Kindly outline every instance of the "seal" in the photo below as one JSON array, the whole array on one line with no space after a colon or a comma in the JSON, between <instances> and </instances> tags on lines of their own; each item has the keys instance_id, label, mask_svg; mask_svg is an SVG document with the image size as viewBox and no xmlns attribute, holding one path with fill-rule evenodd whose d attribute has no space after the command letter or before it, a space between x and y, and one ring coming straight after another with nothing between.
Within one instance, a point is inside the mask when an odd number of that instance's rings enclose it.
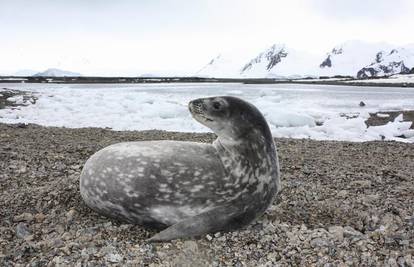
<instances>
[{"instance_id":1,"label":"seal","mask_svg":"<svg viewBox=\"0 0 414 267\"><path fill-rule=\"evenodd\" d=\"M80 177L80 192L84 201L90 208L103 215L144 226L163 230L148 240L151 241L168 241L173 239L194 237L213 232L235 230L247 225L264 213L280 190L279 166L276 148L268 125L263 115L255 106L239 98L227 96L195 99L189 103L189 109L194 119L211 129L218 137L212 144L176 141L147 141L119 143L107 147L92 155L85 164Z\"/></svg>"}]
</instances>

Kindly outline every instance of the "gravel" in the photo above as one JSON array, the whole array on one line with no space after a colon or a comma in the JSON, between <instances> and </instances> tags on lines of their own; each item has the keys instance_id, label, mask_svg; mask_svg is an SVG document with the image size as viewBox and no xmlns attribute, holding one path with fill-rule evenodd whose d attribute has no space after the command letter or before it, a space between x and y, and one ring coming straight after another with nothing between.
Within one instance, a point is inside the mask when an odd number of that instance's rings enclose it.
<instances>
[{"instance_id":1,"label":"gravel","mask_svg":"<svg viewBox=\"0 0 414 267\"><path fill-rule=\"evenodd\" d=\"M123 141L163 139L211 142L215 136L210 134L176 133L163 131L119 132L96 128L74 129L44 127L33 125L14 125L0 124L0 266L26 265L31 266L143 266L340 266L414 266L414 144L391 142L372 142L360 143L283 139L277 139L282 175L283 190L275 202L262 218L245 229L229 233L212 233L197 239L181 240L165 243L149 244L144 241L156 232L100 216L83 205L79 192L79 174L86 159L96 151L108 145Z\"/></svg>"}]
</instances>

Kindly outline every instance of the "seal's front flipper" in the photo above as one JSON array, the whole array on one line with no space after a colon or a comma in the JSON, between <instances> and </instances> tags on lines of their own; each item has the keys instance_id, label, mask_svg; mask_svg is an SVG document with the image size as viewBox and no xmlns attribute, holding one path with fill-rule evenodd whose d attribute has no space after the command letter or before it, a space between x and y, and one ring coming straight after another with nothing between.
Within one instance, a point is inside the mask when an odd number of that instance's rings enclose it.
<instances>
[{"instance_id":1,"label":"seal's front flipper","mask_svg":"<svg viewBox=\"0 0 414 267\"><path fill-rule=\"evenodd\" d=\"M230 230L238 227L237 218L241 215L239 210L234 205L225 205L227 206L218 207L211 210L189 218L175 224L155 235L146 241L151 242L156 242L169 241L175 239L193 237L222 230Z\"/></svg>"}]
</instances>

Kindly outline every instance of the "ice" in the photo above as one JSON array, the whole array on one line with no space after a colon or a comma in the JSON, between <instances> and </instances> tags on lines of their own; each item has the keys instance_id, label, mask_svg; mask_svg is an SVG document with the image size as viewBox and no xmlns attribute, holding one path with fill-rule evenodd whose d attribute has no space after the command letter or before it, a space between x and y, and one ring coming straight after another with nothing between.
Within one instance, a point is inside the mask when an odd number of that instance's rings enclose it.
<instances>
[{"instance_id":1,"label":"ice","mask_svg":"<svg viewBox=\"0 0 414 267\"><path fill-rule=\"evenodd\" d=\"M389 114L381 113L377 113L376 116L382 118L386 118L390 116Z\"/></svg>"},{"instance_id":2,"label":"ice","mask_svg":"<svg viewBox=\"0 0 414 267\"><path fill-rule=\"evenodd\" d=\"M24 100L23 96L20 95L16 96L7 98L8 101L13 102L18 105L20 105L24 104L25 101Z\"/></svg>"},{"instance_id":3,"label":"ice","mask_svg":"<svg viewBox=\"0 0 414 267\"><path fill-rule=\"evenodd\" d=\"M388 111L414 110L414 88L351 87L347 86L277 84L263 84L259 85L231 83L222 84L218 83L154 84L95 84L91 85L67 84L2 84L4 88L35 92L38 99L36 104L5 109L0 109L0 123L33 123L48 126L61 126L73 128L86 127L107 127L116 130L147 130L154 129L187 132L206 132L211 131L194 120L188 110L187 103L194 98L222 95L233 95L250 101L260 109L266 118L275 137L308 138L319 140L342 140L351 141L392 140L414 142L412 130L410 130L411 122L404 122L402 115L398 117L392 122L382 126L367 127L365 120L373 113ZM358 106L361 101L365 103L365 107Z\"/></svg>"}]
</instances>

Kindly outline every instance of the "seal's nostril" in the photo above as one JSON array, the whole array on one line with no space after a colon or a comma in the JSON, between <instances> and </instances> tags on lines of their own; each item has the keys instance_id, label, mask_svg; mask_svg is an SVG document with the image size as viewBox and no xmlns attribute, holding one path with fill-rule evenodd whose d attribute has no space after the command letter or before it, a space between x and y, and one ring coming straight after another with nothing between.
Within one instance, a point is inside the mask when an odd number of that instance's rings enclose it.
<instances>
[{"instance_id":1,"label":"seal's nostril","mask_svg":"<svg viewBox=\"0 0 414 267\"><path fill-rule=\"evenodd\" d=\"M196 99L191 101L190 101L188 105L189 107L190 112L195 113L202 113L203 108L203 104L202 100L198 99Z\"/></svg>"}]
</instances>

